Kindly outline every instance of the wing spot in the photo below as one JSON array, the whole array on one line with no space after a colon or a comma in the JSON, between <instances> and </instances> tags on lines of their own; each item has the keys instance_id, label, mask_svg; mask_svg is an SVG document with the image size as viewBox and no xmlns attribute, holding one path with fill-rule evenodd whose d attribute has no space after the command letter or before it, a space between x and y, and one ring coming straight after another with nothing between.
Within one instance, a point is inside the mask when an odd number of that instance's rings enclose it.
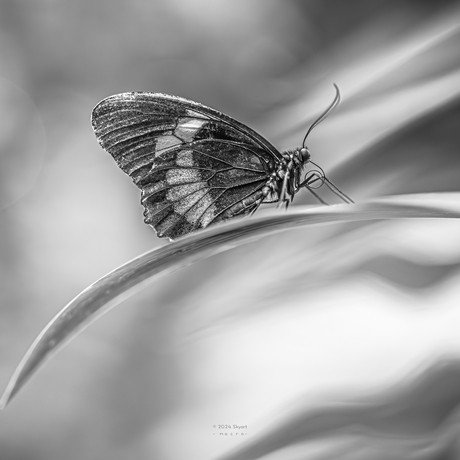
<instances>
[{"instance_id":1,"label":"wing spot","mask_svg":"<svg viewBox=\"0 0 460 460\"><path fill-rule=\"evenodd\" d=\"M200 220L201 226L203 228L207 227L212 221L214 219L216 212L216 206L213 204L203 213Z\"/></svg>"},{"instance_id":2,"label":"wing spot","mask_svg":"<svg viewBox=\"0 0 460 460\"><path fill-rule=\"evenodd\" d=\"M154 193L165 188L167 186L167 182L163 180L143 186L142 191L142 197L148 197Z\"/></svg>"},{"instance_id":3,"label":"wing spot","mask_svg":"<svg viewBox=\"0 0 460 460\"><path fill-rule=\"evenodd\" d=\"M205 214L212 214L213 217L215 213L215 208L214 201L209 193L208 194L204 194L202 198L187 212L185 216L188 222L192 224L197 224L201 219L201 225L203 228L213 219L211 218L209 221L204 222L203 218Z\"/></svg>"},{"instance_id":4,"label":"wing spot","mask_svg":"<svg viewBox=\"0 0 460 460\"><path fill-rule=\"evenodd\" d=\"M174 187L170 188L167 192L166 199L172 202L176 201L201 189L205 188L207 184L206 182L196 182L194 183L181 185Z\"/></svg>"},{"instance_id":5,"label":"wing spot","mask_svg":"<svg viewBox=\"0 0 460 460\"><path fill-rule=\"evenodd\" d=\"M173 135L164 135L159 137L158 138L155 147L155 156L157 157L162 154L162 151L169 148L173 147L177 145L182 145L183 141Z\"/></svg>"},{"instance_id":6,"label":"wing spot","mask_svg":"<svg viewBox=\"0 0 460 460\"><path fill-rule=\"evenodd\" d=\"M186 167L190 167L194 166L193 151L189 150L181 150L181 151L177 153L176 160L176 164L179 166Z\"/></svg>"},{"instance_id":7,"label":"wing spot","mask_svg":"<svg viewBox=\"0 0 460 460\"><path fill-rule=\"evenodd\" d=\"M188 196L181 200L180 200L174 204L174 211L180 215L186 214L186 218L189 222L194 223L194 221L191 221L189 217L189 209L193 206L207 193L207 189L201 189Z\"/></svg>"},{"instance_id":8,"label":"wing spot","mask_svg":"<svg viewBox=\"0 0 460 460\"><path fill-rule=\"evenodd\" d=\"M200 181L201 177L200 170L194 169L169 169L166 173L166 182L170 185L181 184Z\"/></svg>"},{"instance_id":9,"label":"wing spot","mask_svg":"<svg viewBox=\"0 0 460 460\"><path fill-rule=\"evenodd\" d=\"M197 131L208 121L206 120L194 118L190 119L191 118L179 118L177 127L174 133L177 137L181 139L185 142L191 142L195 139Z\"/></svg>"}]
</instances>

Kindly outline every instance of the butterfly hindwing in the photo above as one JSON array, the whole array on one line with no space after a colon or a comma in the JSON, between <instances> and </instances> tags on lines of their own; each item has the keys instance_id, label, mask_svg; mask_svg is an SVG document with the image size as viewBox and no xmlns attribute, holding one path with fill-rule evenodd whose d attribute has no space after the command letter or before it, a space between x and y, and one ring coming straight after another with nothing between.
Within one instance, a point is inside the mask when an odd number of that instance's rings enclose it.
<instances>
[{"instance_id":1,"label":"butterfly hindwing","mask_svg":"<svg viewBox=\"0 0 460 460\"><path fill-rule=\"evenodd\" d=\"M141 201L145 209L145 222L153 226L159 235L174 239L215 222L239 214L247 214L253 209L256 202L263 199L262 189L273 171L280 154L270 143L248 127L213 109L185 99L156 93L124 93L107 98L97 105L93 112L92 123L98 140L102 147L110 153L123 171L129 175L142 192Z\"/></svg>"}]
</instances>

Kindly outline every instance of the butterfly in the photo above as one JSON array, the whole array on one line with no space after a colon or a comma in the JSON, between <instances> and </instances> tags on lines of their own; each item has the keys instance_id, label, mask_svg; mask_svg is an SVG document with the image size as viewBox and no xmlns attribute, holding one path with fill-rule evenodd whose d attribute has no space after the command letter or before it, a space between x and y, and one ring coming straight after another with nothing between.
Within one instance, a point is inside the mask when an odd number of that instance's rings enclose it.
<instances>
[{"instance_id":1,"label":"butterfly","mask_svg":"<svg viewBox=\"0 0 460 460\"><path fill-rule=\"evenodd\" d=\"M262 136L244 124L216 110L185 98L158 93L142 92L127 92L111 96L101 101L92 111L92 126L99 144L113 157L120 168L128 174L141 191L141 202L144 207L144 221L153 227L159 237L166 237L173 240L208 226L234 217L252 214L264 203L277 203L288 205L301 188L306 187L321 201L326 204L312 189L324 183L345 202L353 202L325 176L324 171L311 161L311 153L304 144L310 131L328 115L340 101L340 92L337 85L335 99L325 112L313 123L305 136L302 147L281 152ZM302 180L302 170L310 162L321 170L315 170Z\"/></svg>"}]
</instances>

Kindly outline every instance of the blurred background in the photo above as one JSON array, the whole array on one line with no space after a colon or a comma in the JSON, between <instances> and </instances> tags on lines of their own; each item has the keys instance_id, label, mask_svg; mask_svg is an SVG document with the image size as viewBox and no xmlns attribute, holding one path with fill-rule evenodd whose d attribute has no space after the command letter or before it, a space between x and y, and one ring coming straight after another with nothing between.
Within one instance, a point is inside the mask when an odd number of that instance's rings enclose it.
<instances>
[{"instance_id":1,"label":"blurred background","mask_svg":"<svg viewBox=\"0 0 460 460\"><path fill-rule=\"evenodd\" d=\"M382 195L460 191L460 6L458 1L362 0L110 0L0 0L0 385L5 385L18 362L40 330L68 301L101 276L147 250L167 244L144 225L138 190L96 142L89 120L92 108L104 97L120 92L140 90L175 94L209 105L253 127L281 149L298 147L310 123L334 98L333 82L342 90L343 104L308 137L313 158L336 184L357 201ZM301 459L460 459L460 341L459 330L460 223L424 220L363 223L304 229L276 235L218 256L161 279L105 315L48 362L0 415L0 459L5 460L109 459L210 460L238 449L250 449L240 458ZM294 204L316 204L306 192L298 194ZM248 428L218 428L233 424Z\"/></svg>"}]
</instances>

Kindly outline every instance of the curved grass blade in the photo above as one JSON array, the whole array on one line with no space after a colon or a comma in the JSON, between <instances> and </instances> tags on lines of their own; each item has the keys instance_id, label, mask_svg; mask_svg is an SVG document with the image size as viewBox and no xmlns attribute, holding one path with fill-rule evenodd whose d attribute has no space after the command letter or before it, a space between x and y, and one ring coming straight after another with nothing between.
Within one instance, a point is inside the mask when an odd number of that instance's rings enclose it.
<instances>
[{"instance_id":1,"label":"curved grass blade","mask_svg":"<svg viewBox=\"0 0 460 460\"><path fill-rule=\"evenodd\" d=\"M407 218L460 218L460 194L431 194L424 195L386 198L353 205L339 205L324 207L297 207L283 214L275 210L260 213L257 217L249 219L235 219L225 224L213 227L186 237L165 246L146 253L116 269L93 284L83 291L68 304L51 320L34 341L14 372L0 400L0 409L4 408L11 399L43 362L101 315L157 278L173 272L216 254L269 235L298 227L345 222Z\"/></svg>"}]
</instances>

